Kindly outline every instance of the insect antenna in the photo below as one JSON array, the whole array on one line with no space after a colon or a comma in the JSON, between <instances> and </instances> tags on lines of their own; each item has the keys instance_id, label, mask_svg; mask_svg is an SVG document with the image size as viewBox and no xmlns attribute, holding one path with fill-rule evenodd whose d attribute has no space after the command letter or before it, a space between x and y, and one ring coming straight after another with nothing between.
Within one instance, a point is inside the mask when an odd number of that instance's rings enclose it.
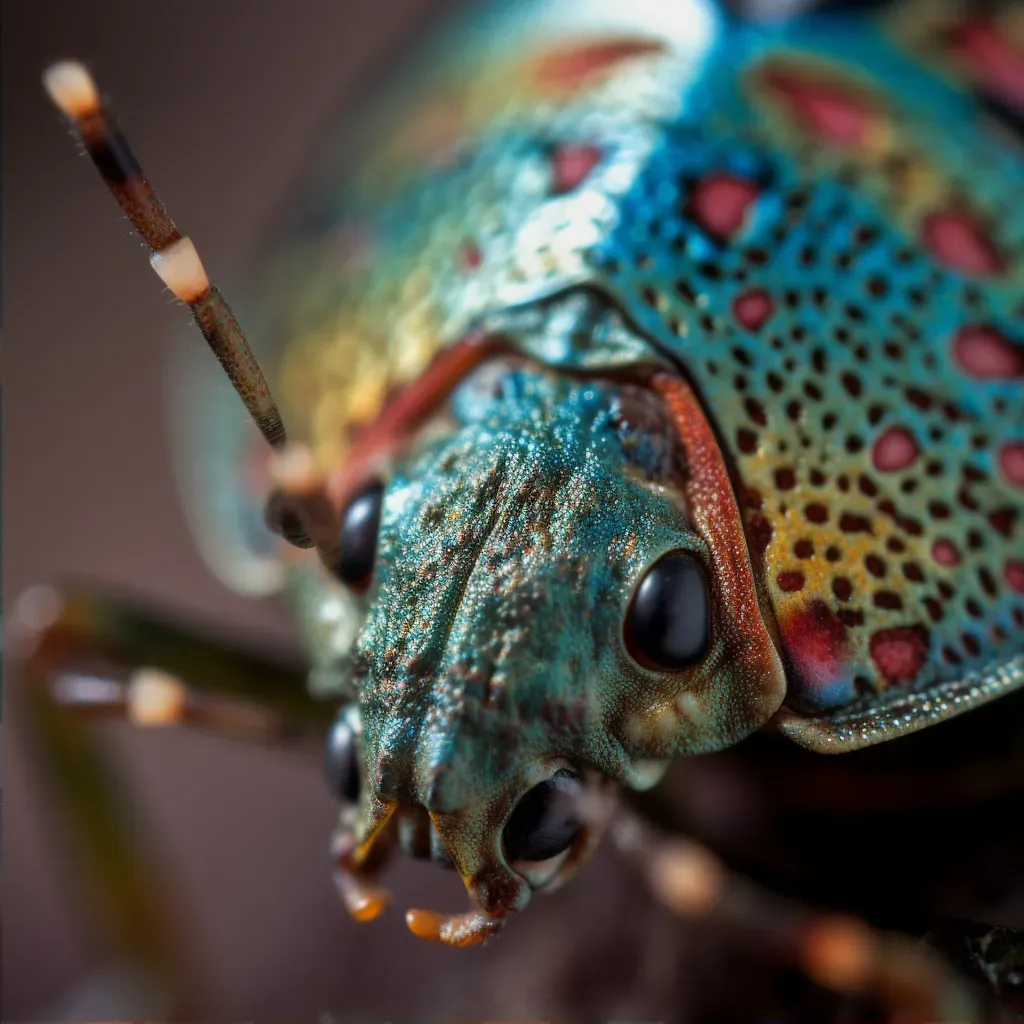
<instances>
[{"instance_id":1,"label":"insect antenna","mask_svg":"<svg viewBox=\"0 0 1024 1024\"><path fill-rule=\"evenodd\" d=\"M53 64L43 75L44 84L52 100L71 122L72 128L131 223L152 251L149 263L176 297L188 305L198 326L265 439L277 450L286 444L286 431L261 367L228 303L216 288L211 285L192 241L178 230L103 103L93 79L82 64L70 61Z\"/></svg>"}]
</instances>

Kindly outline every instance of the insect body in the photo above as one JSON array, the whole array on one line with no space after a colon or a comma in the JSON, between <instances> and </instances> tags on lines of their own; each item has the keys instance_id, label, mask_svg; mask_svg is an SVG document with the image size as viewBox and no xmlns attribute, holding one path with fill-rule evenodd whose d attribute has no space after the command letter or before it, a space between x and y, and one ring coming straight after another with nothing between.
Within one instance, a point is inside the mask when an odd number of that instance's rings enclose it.
<instances>
[{"instance_id":1,"label":"insect body","mask_svg":"<svg viewBox=\"0 0 1024 1024\"><path fill-rule=\"evenodd\" d=\"M1011 115L1023 102L978 54L1015 52L991 26L932 5L869 17L830 12L772 24L742 23L701 2L616 4L565 1L488 11L451 43L449 56L395 101L375 149L342 189L340 163L328 155L267 268L248 318L292 443L266 462L261 494L235 484L262 456L234 403L210 406L219 444L184 446L181 461L200 541L227 582L253 592L289 589L313 657L312 690L343 707L329 741L328 773L345 805L336 845L342 893L357 918L375 917L386 903L376 875L393 847L457 868L473 899L467 915L409 912L413 932L457 946L487 938L537 890L565 880L605 829L608 787L653 787L675 758L723 749L766 726L819 753L846 752L919 730L1004 695L1024 682L1024 402L1024 162ZM272 445L282 440L259 377L230 340L235 383ZM194 300L192 257L178 295Z\"/></svg>"},{"instance_id":2,"label":"insect body","mask_svg":"<svg viewBox=\"0 0 1024 1024\"><path fill-rule=\"evenodd\" d=\"M651 781L668 758L727 746L775 716L781 731L820 752L846 750L919 729L1021 684L1021 401L1020 157L966 95L899 47L902 29L826 14L777 28L726 26L709 7L687 6L674 18L653 10L611 36L596 13L559 39L559 5L531 17L522 46L490 53L483 30L461 52L474 67L413 111L344 201L332 188L310 200L268 289L268 335L293 339L281 370L287 422L301 422L328 466L339 505L388 459L374 580L366 597L352 597L355 642L328 653L322 678L360 702L368 789L358 834L364 842L397 805L426 806L467 880L494 871L509 908L522 897L501 858L498 825L529 789L537 765L561 756L630 786ZM427 361L483 348L486 338L505 347L473 374L444 381L452 397L429 442L386 417L389 390L439 404L441 387L414 383ZM361 445L356 425L374 414L374 387L386 412ZM357 237L366 251L339 264L332 254ZM484 851L457 853L462 827ZM681 628L684 650L668 649Z\"/></svg>"}]
</instances>

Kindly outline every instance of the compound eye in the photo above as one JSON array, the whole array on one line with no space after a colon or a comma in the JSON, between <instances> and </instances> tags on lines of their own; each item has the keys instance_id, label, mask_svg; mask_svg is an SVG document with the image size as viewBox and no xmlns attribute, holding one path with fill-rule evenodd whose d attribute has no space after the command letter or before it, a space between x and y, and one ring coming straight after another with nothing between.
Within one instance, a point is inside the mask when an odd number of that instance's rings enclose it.
<instances>
[{"instance_id":1,"label":"compound eye","mask_svg":"<svg viewBox=\"0 0 1024 1024\"><path fill-rule=\"evenodd\" d=\"M343 714L333 724L327 738L324 759L324 770L328 785L332 794L343 803L355 804L358 800L360 791L360 777L357 752L357 739L356 732L349 718Z\"/></svg>"},{"instance_id":2,"label":"compound eye","mask_svg":"<svg viewBox=\"0 0 1024 1024\"><path fill-rule=\"evenodd\" d=\"M506 824L503 835L507 860L512 861L543 861L558 855L570 847L578 835L581 827L578 805L582 784L577 774L564 768L550 779L535 786L524 795Z\"/></svg>"},{"instance_id":3,"label":"compound eye","mask_svg":"<svg viewBox=\"0 0 1024 1024\"><path fill-rule=\"evenodd\" d=\"M637 589L626 615L624 633L627 648L634 659L646 667L664 671L680 670L699 662L707 653L710 635L708 586L703 571L697 561L685 551L674 551L663 556L650 567Z\"/></svg>"},{"instance_id":4,"label":"compound eye","mask_svg":"<svg viewBox=\"0 0 1024 1024\"><path fill-rule=\"evenodd\" d=\"M352 588L361 589L369 583L374 570L383 494L383 484L377 480L352 498L342 515L338 572L340 579Z\"/></svg>"}]
</instances>

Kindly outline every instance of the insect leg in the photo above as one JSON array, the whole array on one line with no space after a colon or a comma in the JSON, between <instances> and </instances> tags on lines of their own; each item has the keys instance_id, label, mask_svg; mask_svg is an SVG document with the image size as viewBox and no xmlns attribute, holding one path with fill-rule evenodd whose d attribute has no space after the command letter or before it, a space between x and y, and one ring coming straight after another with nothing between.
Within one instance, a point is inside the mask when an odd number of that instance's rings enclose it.
<instances>
[{"instance_id":1,"label":"insect leg","mask_svg":"<svg viewBox=\"0 0 1024 1024\"><path fill-rule=\"evenodd\" d=\"M810 909L772 894L733 873L708 849L688 839L662 833L642 818L624 810L610 828L613 843L641 872L659 901L680 918L714 920L758 943L760 949L782 964L796 967L810 980L839 995L880 1003L891 1020L976 1020L976 1002L945 962L907 936L880 932L852 917Z\"/></svg>"},{"instance_id":2,"label":"insect leg","mask_svg":"<svg viewBox=\"0 0 1024 1024\"><path fill-rule=\"evenodd\" d=\"M303 674L273 666L196 637L114 599L79 590L38 587L26 592L13 608L8 632L14 671L9 693L26 746L67 835L69 851L106 915L105 923L117 956L168 995L175 1018L192 1018L205 1002L203 972L180 915L181 902L173 896L171 876L136 826L121 776L82 719L117 715L148 727L180 722L256 741L325 730L330 713L305 695Z\"/></svg>"},{"instance_id":3,"label":"insect leg","mask_svg":"<svg viewBox=\"0 0 1024 1024\"><path fill-rule=\"evenodd\" d=\"M941 951L966 977L976 980L998 1000L1000 1008L1024 1017L1024 930L1005 927L995 927L963 921L947 923L925 936L929 945Z\"/></svg>"}]
</instances>

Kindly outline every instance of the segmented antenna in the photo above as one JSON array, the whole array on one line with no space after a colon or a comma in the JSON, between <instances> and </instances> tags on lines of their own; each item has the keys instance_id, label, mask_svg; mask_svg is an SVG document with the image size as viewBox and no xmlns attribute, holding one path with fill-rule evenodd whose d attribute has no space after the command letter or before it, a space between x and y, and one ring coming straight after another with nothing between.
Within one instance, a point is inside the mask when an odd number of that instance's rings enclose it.
<instances>
[{"instance_id":1,"label":"segmented antenna","mask_svg":"<svg viewBox=\"0 0 1024 1024\"><path fill-rule=\"evenodd\" d=\"M93 79L79 62L54 63L44 74L44 85L55 104L65 114L99 172L138 233L152 250L149 263L175 296L188 305L199 328L264 437L276 449L286 444L286 432L263 372L227 302L210 282L192 241L179 232L101 100Z\"/></svg>"}]
</instances>

